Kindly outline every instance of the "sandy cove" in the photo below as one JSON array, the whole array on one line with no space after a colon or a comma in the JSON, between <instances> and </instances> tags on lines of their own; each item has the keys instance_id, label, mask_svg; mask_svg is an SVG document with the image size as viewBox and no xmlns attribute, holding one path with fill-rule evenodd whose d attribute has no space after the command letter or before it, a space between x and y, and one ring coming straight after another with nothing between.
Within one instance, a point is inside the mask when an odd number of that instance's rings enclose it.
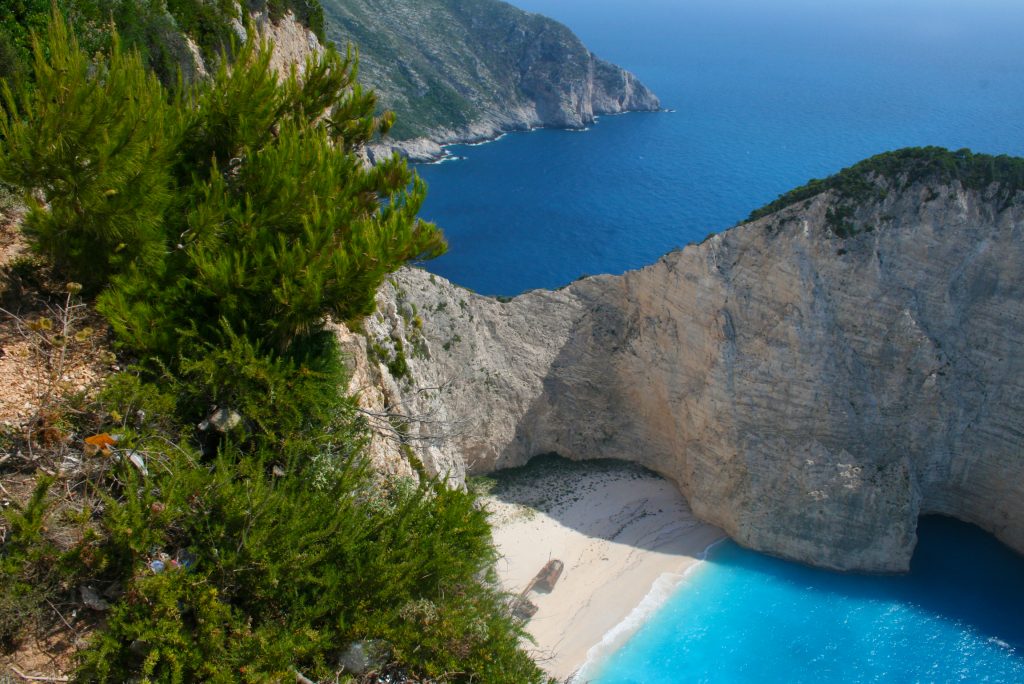
<instances>
[{"instance_id":1,"label":"sandy cove","mask_svg":"<svg viewBox=\"0 0 1024 684\"><path fill-rule=\"evenodd\" d=\"M551 592L530 591L528 599L539 608L526 627L537 643L529 647L539 664L559 681L565 681L587 661L590 650L603 651L620 645L631 632L621 624L645 598L662 575L681 575L699 560L708 546L724 536L722 530L697 520L674 484L636 465L613 461L572 462L545 456L526 467L496 474L496 484L487 499L495 543L502 557L496 565L500 581L507 590L521 593L547 561L557 558L565 563L561 578ZM618 626L613 637L601 644L606 635Z\"/></svg>"}]
</instances>

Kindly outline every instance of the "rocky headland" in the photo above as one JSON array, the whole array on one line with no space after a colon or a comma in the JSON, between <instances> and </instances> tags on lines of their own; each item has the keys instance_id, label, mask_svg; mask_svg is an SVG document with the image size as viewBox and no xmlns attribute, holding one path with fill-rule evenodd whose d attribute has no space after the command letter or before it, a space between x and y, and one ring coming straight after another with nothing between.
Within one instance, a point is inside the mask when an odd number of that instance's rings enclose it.
<instances>
[{"instance_id":1,"label":"rocky headland","mask_svg":"<svg viewBox=\"0 0 1024 684\"><path fill-rule=\"evenodd\" d=\"M382 105L397 112L397 123L389 138L369 150L377 157L397 151L416 161L442 157L444 144L486 141L506 132L539 127L583 128L594 122L596 115L659 110L658 98L632 74L595 56L567 27L547 17L523 11L499 0L389 0L383 3L364 0L323 0L327 37L343 49L349 44L359 47L360 80L379 94Z\"/></svg>"},{"instance_id":2,"label":"rocky headland","mask_svg":"<svg viewBox=\"0 0 1024 684\"><path fill-rule=\"evenodd\" d=\"M352 383L377 431L374 454L384 469L445 475L458 484L468 474L516 466L549 451L572 459L617 458L639 463L675 481L696 514L748 547L819 566L843 570L895 572L906 570L914 549L918 516L936 512L980 525L1017 551L1024 551L1024 461L1020 457L1024 420L1024 243L1021 236L1024 205L1019 161L927 149L883 155L786 195L745 223L625 275L588 277L557 291L530 291L508 301L479 296L419 269L402 270L378 292L378 311L359 334L338 330L355 370Z\"/></svg>"}]
</instances>

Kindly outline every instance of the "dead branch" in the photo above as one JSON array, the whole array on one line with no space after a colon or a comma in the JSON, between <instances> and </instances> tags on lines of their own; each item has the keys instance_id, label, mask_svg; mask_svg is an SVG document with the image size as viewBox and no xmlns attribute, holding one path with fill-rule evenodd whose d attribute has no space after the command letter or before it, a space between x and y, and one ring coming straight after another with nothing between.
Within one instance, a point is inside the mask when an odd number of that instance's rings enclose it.
<instances>
[{"instance_id":1,"label":"dead branch","mask_svg":"<svg viewBox=\"0 0 1024 684\"><path fill-rule=\"evenodd\" d=\"M366 417L372 429L383 436L402 444L417 442L442 442L464 434L464 428L468 423L467 419L451 420L436 418L434 413L408 414L398 411L376 411L357 407L357 412ZM413 424L421 429L414 434L408 430ZM423 432L424 427L435 427L440 429Z\"/></svg>"},{"instance_id":2,"label":"dead branch","mask_svg":"<svg viewBox=\"0 0 1024 684\"><path fill-rule=\"evenodd\" d=\"M57 615L67 628L73 632L77 634L77 630L73 627L63 615L52 602L48 599L46 599L46 602L50 607Z\"/></svg>"},{"instance_id":3,"label":"dead branch","mask_svg":"<svg viewBox=\"0 0 1024 684\"><path fill-rule=\"evenodd\" d=\"M67 677L54 677L31 675L25 674L13 665L8 665L9 669L16 675L21 678L28 681L55 682L68 682L71 680Z\"/></svg>"},{"instance_id":4,"label":"dead branch","mask_svg":"<svg viewBox=\"0 0 1024 684\"><path fill-rule=\"evenodd\" d=\"M314 681L308 678L298 671L296 669L295 672L296 684L316 684Z\"/></svg>"}]
</instances>

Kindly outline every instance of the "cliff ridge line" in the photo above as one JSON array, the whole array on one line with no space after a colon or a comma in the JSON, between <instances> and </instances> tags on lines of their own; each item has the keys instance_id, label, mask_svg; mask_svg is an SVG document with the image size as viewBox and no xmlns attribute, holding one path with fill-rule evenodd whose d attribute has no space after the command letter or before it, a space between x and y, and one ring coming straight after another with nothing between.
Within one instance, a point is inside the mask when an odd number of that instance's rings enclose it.
<instances>
[{"instance_id":1,"label":"cliff ridge line","mask_svg":"<svg viewBox=\"0 0 1024 684\"><path fill-rule=\"evenodd\" d=\"M743 545L784 557L833 569L884 572L906 571L914 549L918 516L936 512L977 524L1024 553L1024 461L1020 457L1024 420L1024 244L1021 239L1024 193L1006 184L874 175L874 191L857 201L833 187L620 276L589 277L558 291L531 291L509 301L481 297L418 269L401 270L378 294L379 311L366 324L364 349L379 378L356 389L407 417L403 434L378 446L380 458L404 458L397 444L403 441L427 471L459 481L467 475L520 465L536 454L555 452L572 459L617 458L637 462L675 481L699 517L722 528Z\"/></svg>"}]
</instances>

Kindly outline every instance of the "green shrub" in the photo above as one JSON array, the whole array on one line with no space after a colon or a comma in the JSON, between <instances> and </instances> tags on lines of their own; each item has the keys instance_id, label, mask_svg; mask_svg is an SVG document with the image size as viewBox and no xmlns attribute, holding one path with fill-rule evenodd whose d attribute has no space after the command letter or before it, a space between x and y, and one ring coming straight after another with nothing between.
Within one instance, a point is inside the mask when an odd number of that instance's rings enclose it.
<instances>
[{"instance_id":1,"label":"green shrub","mask_svg":"<svg viewBox=\"0 0 1024 684\"><path fill-rule=\"evenodd\" d=\"M343 397L340 388L345 387L345 373L340 350L333 336L326 332L307 338L292 348L287 356L264 355L249 340L225 327L221 338L215 343L198 343L194 353L197 358L183 358L180 364L179 410L185 416L196 416L214 406L237 411L248 423L251 436L263 443L281 445L286 443L310 457L319 454L317 447L308 448L299 446L308 442L315 445L327 426L335 427L342 422L355 420L353 402Z\"/></svg>"},{"instance_id":2,"label":"green shrub","mask_svg":"<svg viewBox=\"0 0 1024 684\"><path fill-rule=\"evenodd\" d=\"M175 417L178 399L173 391L174 383L168 383L162 388L151 382L145 382L137 371L122 371L108 377L98 398L99 406L103 409L104 418L120 432L127 430L146 430L155 434L172 435L176 425Z\"/></svg>"},{"instance_id":3,"label":"green shrub","mask_svg":"<svg viewBox=\"0 0 1024 684\"><path fill-rule=\"evenodd\" d=\"M48 587L42 586L37 567L39 558L50 549L44 543L42 532L46 510L46 495L52 482L51 478L42 478L25 508L0 508L0 517L6 532L3 543L0 547L0 582L5 587L0 599L0 647L8 648L14 644L27 623L36 622L37 614L46 597Z\"/></svg>"},{"instance_id":4,"label":"green shrub","mask_svg":"<svg viewBox=\"0 0 1024 684\"><path fill-rule=\"evenodd\" d=\"M141 676L143 681L182 682L194 681L227 682L239 681L238 670L239 661L231 659L230 645L246 632L246 625L218 596L216 589L201 575L178 571L141 577L133 584L131 594L112 610L107 628L84 655L78 677L87 681L126 681Z\"/></svg>"},{"instance_id":5,"label":"green shrub","mask_svg":"<svg viewBox=\"0 0 1024 684\"><path fill-rule=\"evenodd\" d=\"M341 396L345 378L336 341L324 325L327 315L352 319L372 311L375 290L388 272L412 258L432 256L445 249L439 230L416 217L425 189L398 157L370 169L357 156L361 145L391 122L373 115L377 101L354 83L355 62L331 51L306 65L305 76L280 79L269 69L269 48L247 40L209 83L172 97L144 73L137 54L123 52L115 37L111 56L90 65L57 16L44 46L37 46L36 89L8 93L17 115L6 118L0 173L32 194L59 183L69 191L33 205L32 241L61 269L85 269L85 255L120 241L90 282L101 291L97 304L138 366L111 379L93 411L104 423L92 427L121 435L112 456L89 482L102 505L93 522L99 529L60 555L31 533L43 514L27 516L15 543L2 546L4 579L23 573L33 553L50 554L56 566L124 592L81 657L78 677L84 681L283 681L298 671L316 679L334 676L337 656L352 640L382 639L403 668L444 681L532 682L542 680L541 672L518 647L522 633L489 577L495 555L485 514L475 508L473 496L433 481L380 483L370 475L362 451L366 436L352 399ZM195 422L215 405L241 414L239 426L200 448ZM47 149L36 129L75 144L76 154ZM71 97L86 109L61 118L49 100ZM156 187L147 199L137 166L145 158ZM55 68L38 57L49 50L61 56ZM149 118L133 109L144 100L154 108ZM134 226L129 242L115 227ZM63 230L67 245L51 240ZM123 159L128 168L106 168ZM129 82L145 92L126 92Z\"/></svg>"},{"instance_id":6,"label":"green shrub","mask_svg":"<svg viewBox=\"0 0 1024 684\"><path fill-rule=\"evenodd\" d=\"M214 58L229 46L233 35L231 19L239 19L236 0L166 0L167 11L175 20L179 28L195 40L207 58Z\"/></svg>"},{"instance_id":7,"label":"green shrub","mask_svg":"<svg viewBox=\"0 0 1024 684\"><path fill-rule=\"evenodd\" d=\"M75 587L78 579L86 573L83 551L93 543L93 535L86 533L79 534L79 542L69 549L62 549L51 537L49 527L54 525L51 499L48 495L55 478L39 474L34 492L23 506L14 505L0 509L0 521L6 533L0 541L0 586L4 587L0 595L0 648L5 649L15 646L27 630L46 626L53 622L54 614L50 605ZM76 521L64 521L63 527L76 527Z\"/></svg>"},{"instance_id":8,"label":"green shrub","mask_svg":"<svg viewBox=\"0 0 1024 684\"><path fill-rule=\"evenodd\" d=\"M542 680L536 667L518 648L519 630L506 613L502 595L477 580L495 558L485 515L474 507L472 495L431 484L377 488L357 460L349 460L329 473L315 473L316 465L277 474L227 448L210 467L196 467L197 457L169 456L146 482L126 468L118 476L127 486L106 504L112 557L126 556L127 597L112 611L107 627L84 655L79 676L86 680L119 681L142 674L156 681L263 681L285 678L294 668L316 678L331 675L337 655L354 639L383 639L400 662L420 673L463 681L521 682ZM181 558L186 551L191 565L154 574L146 565L161 554ZM409 606L436 606L434 617ZM326 486L311 489L309 480L320 479Z\"/></svg>"},{"instance_id":9,"label":"green shrub","mask_svg":"<svg viewBox=\"0 0 1024 684\"><path fill-rule=\"evenodd\" d=\"M116 42L109 61L94 65L62 20L52 24L46 43L34 43L34 87L23 83L15 92L5 83L3 93L6 109L0 117L0 180L25 189L29 210L22 229L37 248L72 280L84 284L88 291L97 292L111 276L137 263L150 267L161 258L164 247L163 221L171 198L169 166L173 149L174 111L166 105L166 94L156 78L147 72L136 53L125 53Z\"/></svg>"}]
</instances>

